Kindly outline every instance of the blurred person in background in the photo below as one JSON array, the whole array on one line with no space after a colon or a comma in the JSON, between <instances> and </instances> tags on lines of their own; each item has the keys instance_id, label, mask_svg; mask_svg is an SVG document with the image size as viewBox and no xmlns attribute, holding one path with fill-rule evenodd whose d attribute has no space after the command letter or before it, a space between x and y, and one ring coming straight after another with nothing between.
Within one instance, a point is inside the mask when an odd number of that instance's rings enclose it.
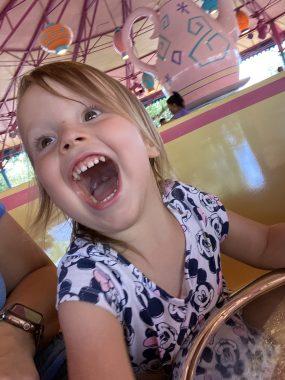
<instances>
[{"instance_id":1,"label":"blurred person in background","mask_svg":"<svg viewBox=\"0 0 285 380\"><path fill-rule=\"evenodd\" d=\"M174 116L170 119L172 120L177 119L188 114L188 112L186 108L185 109L185 105L183 97L177 92L173 92L173 96L172 94L167 100L167 104L169 109L173 115Z\"/></svg>"}]
</instances>

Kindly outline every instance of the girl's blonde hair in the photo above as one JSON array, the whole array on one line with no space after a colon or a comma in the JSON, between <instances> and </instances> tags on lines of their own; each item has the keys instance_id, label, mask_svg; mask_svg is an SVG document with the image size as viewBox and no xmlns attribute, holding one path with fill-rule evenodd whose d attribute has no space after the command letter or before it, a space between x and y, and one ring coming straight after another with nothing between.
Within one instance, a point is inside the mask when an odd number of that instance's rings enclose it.
<instances>
[{"instance_id":1,"label":"girl's blonde hair","mask_svg":"<svg viewBox=\"0 0 285 380\"><path fill-rule=\"evenodd\" d=\"M137 125L144 140L154 145L159 152L159 156L149 159L157 185L161 193L163 193L164 183L165 179L170 177L171 170L163 144L158 132L142 103L124 86L114 79L104 73L89 65L75 62L56 62L38 67L21 78L18 90L18 108L22 98L28 89L33 85L37 85L50 93L59 97L65 97L53 89L49 81L49 79L61 85L75 93L94 102L98 108L104 111L117 114L133 122ZM39 221L45 230L53 212L54 205L49 196L37 179L40 195L40 205L36 215L34 225L38 225ZM75 222L73 224L73 235L75 235L80 231L88 233L93 239L102 241L106 240L105 237Z\"/></svg>"}]
</instances>

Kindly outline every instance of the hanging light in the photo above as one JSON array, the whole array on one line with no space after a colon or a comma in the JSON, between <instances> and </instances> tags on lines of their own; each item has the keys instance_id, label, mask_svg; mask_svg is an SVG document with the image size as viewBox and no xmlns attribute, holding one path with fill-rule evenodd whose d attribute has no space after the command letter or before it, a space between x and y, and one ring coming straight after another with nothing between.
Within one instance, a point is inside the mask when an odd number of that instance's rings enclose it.
<instances>
[{"instance_id":1,"label":"hanging light","mask_svg":"<svg viewBox=\"0 0 285 380\"><path fill-rule=\"evenodd\" d=\"M257 24L256 28L258 33L258 38L263 40L265 39L268 32L268 24L264 22L264 20L259 19L257 23Z\"/></svg>"},{"instance_id":2,"label":"hanging light","mask_svg":"<svg viewBox=\"0 0 285 380\"><path fill-rule=\"evenodd\" d=\"M14 138L18 136L18 132L17 123L15 120L8 128L8 131L9 137L13 139Z\"/></svg>"},{"instance_id":3,"label":"hanging light","mask_svg":"<svg viewBox=\"0 0 285 380\"><path fill-rule=\"evenodd\" d=\"M116 27L114 31L113 41L113 45L116 52L121 55L121 56L123 60L127 60L129 58L126 52L126 49L124 44L123 43L122 39L121 28L120 27Z\"/></svg>"},{"instance_id":4,"label":"hanging light","mask_svg":"<svg viewBox=\"0 0 285 380\"><path fill-rule=\"evenodd\" d=\"M202 9L207 12L210 13L215 13L218 9L218 7L217 0L204 0L202 5Z\"/></svg>"},{"instance_id":5,"label":"hanging light","mask_svg":"<svg viewBox=\"0 0 285 380\"><path fill-rule=\"evenodd\" d=\"M143 87L140 83L135 80L130 88L131 91L137 96L142 95L144 92L145 91Z\"/></svg>"},{"instance_id":6,"label":"hanging light","mask_svg":"<svg viewBox=\"0 0 285 380\"><path fill-rule=\"evenodd\" d=\"M59 23L48 23L46 27L42 31L40 35L40 42L42 49L50 53L61 55L65 54L72 42L73 37L73 33L71 29L67 26L63 24Z\"/></svg>"},{"instance_id":7,"label":"hanging light","mask_svg":"<svg viewBox=\"0 0 285 380\"><path fill-rule=\"evenodd\" d=\"M239 28L241 35L246 33L250 30L249 25L249 18L247 14L243 11L241 9L237 9L239 10L236 10L236 16Z\"/></svg>"},{"instance_id":8,"label":"hanging light","mask_svg":"<svg viewBox=\"0 0 285 380\"><path fill-rule=\"evenodd\" d=\"M142 76L142 83L144 87L145 88L150 92L154 90L154 78L152 74L145 72L144 72Z\"/></svg>"}]
</instances>

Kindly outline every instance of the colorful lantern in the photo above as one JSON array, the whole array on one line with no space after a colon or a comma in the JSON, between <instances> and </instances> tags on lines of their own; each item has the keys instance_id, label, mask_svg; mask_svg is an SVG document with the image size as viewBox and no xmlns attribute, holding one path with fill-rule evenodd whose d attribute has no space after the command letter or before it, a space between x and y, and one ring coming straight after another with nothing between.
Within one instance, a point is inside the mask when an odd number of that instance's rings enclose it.
<instances>
[{"instance_id":1,"label":"colorful lantern","mask_svg":"<svg viewBox=\"0 0 285 380\"><path fill-rule=\"evenodd\" d=\"M123 60L127 60L129 58L126 52L126 49L124 44L123 43L122 39L121 28L120 27L116 27L114 31L113 41L113 45L116 52L121 55L121 56Z\"/></svg>"},{"instance_id":2,"label":"colorful lantern","mask_svg":"<svg viewBox=\"0 0 285 380\"><path fill-rule=\"evenodd\" d=\"M53 53L55 54L62 55L66 53L68 49L72 42L73 37L73 33L71 29L67 26L63 24L57 23L58 24L53 23L49 23L42 31L40 35L40 43L42 48L49 53Z\"/></svg>"},{"instance_id":3,"label":"colorful lantern","mask_svg":"<svg viewBox=\"0 0 285 380\"><path fill-rule=\"evenodd\" d=\"M218 7L217 0L204 0L203 4L202 5L202 9L206 11L206 12L213 13L217 11Z\"/></svg>"},{"instance_id":4,"label":"colorful lantern","mask_svg":"<svg viewBox=\"0 0 285 380\"><path fill-rule=\"evenodd\" d=\"M144 72L142 76L142 83L143 85L148 91L149 92L153 90L154 90L154 78L152 74L145 72Z\"/></svg>"},{"instance_id":5,"label":"colorful lantern","mask_svg":"<svg viewBox=\"0 0 285 380\"><path fill-rule=\"evenodd\" d=\"M244 34L250 30L249 25L249 18L245 12L244 12L240 9L239 8L236 12L236 16L240 32L242 33L240 34Z\"/></svg>"}]
</instances>

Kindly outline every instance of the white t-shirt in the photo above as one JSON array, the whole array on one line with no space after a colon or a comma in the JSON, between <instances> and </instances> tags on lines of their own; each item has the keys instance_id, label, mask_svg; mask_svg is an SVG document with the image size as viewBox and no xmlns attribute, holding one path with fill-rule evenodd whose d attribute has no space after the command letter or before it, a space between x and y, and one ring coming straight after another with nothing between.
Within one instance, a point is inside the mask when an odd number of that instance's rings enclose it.
<instances>
[{"instance_id":1,"label":"white t-shirt","mask_svg":"<svg viewBox=\"0 0 285 380\"><path fill-rule=\"evenodd\" d=\"M196 188L176 181L167 181L163 201L180 223L185 234L186 247L185 252L185 267L182 293L186 296L182 299L173 297L150 280L136 267L106 244L94 243L87 237L79 236L73 241L67 253L61 260L58 267L58 275L59 279L57 304L72 300L88 302L103 308L114 315L120 322L123 327L131 364L135 373L164 371L166 378L171 378L172 374L179 373L189 346L211 311L223 304L228 294L222 276L220 257L220 243L225 237L228 231L228 221L226 211L217 197L200 191ZM157 253L163 261L163 251ZM172 375L176 378L180 375Z\"/></svg>"}]
</instances>

